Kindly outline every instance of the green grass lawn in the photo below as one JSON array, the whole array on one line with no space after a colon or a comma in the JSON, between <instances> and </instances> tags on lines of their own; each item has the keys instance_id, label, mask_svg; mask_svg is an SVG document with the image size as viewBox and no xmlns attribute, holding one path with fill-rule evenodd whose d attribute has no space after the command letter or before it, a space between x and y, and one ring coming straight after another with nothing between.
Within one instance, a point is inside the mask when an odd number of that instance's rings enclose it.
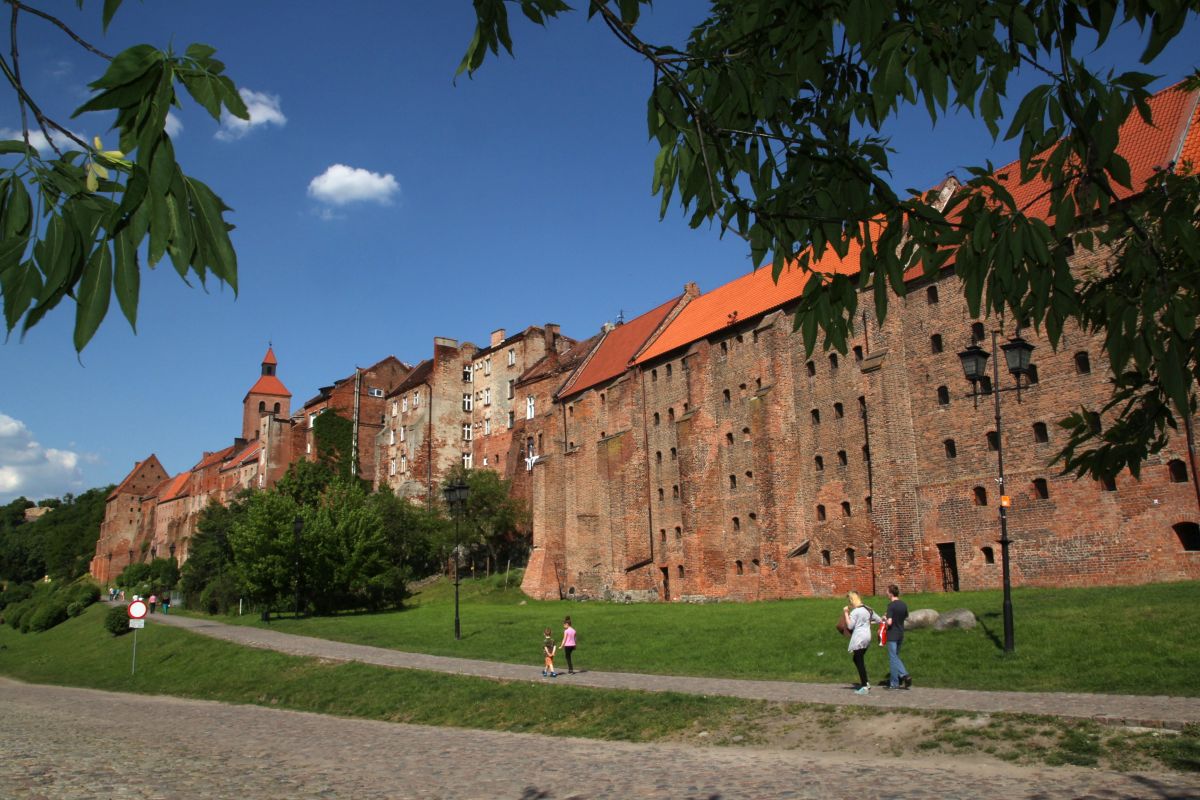
<instances>
[{"instance_id":1,"label":"green grass lawn","mask_svg":"<svg viewBox=\"0 0 1200 800\"><path fill-rule=\"evenodd\" d=\"M404 611L296 619L288 615L273 619L270 627L287 632L401 650L517 663L540 664L541 629L548 627L560 636L563 616L570 614L580 635L575 665L581 669L823 682L851 682L855 675L845 644L833 626L844 602L840 597L754 603L675 604L625 604L528 600L518 591L514 577L504 589L502 575L463 582L461 590L462 641L453 639L453 585L443 581L420 590ZM978 617L980 625L972 631L909 631L902 655L918 686L1196 696L1200 645L1180 624L1189 609L1200 607L1200 581L1187 583L1086 589L1014 589L1015 654L1002 654L1001 593L996 591L906 595L909 608L970 608ZM873 645L867 657L872 680L887 674L886 650ZM225 618L234 624L263 625L256 615ZM869 598L866 602L882 612L886 598Z\"/></svg>"}]
</instances>

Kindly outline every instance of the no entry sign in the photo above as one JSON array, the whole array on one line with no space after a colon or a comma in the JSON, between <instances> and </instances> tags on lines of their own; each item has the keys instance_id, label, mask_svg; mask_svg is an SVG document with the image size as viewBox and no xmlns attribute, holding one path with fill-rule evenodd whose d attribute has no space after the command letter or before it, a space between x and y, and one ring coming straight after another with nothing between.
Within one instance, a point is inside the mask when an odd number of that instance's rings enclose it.
<instances>
[{"instance_id":1,"label":"no entry sign","mask_svg":"<svg viewBox=\"0 0 1200 800\"><path fill-rule=\"evenodd\" d=\"M135 600L130 603L127 609L128 616L132 619L143 619L146 615L148 610L146 603L140 600Z\"/></svg>"}]
</instances>

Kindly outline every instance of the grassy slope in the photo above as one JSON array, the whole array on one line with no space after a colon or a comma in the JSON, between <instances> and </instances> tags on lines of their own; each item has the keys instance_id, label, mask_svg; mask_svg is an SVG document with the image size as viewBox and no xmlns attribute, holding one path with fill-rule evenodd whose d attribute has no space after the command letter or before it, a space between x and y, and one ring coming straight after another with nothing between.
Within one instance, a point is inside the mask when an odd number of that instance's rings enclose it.
<instances>
[{"instance_id":1,"label":"grassy slope","mask_svg":"<svg viewBox=\"0 0 1200 800\"><path fill-rule=\"evenodd\" d=\"M682 604L624 604L528 601L514 588L494 579L463 582L461 609L463 640L453 640L453 587L444 583L424 588L407 610L393 613L304 619L278 618L269 623L278 630L395 649L539 665L541 630L549 626L560 636L563 616L570 613L579 632L576 666L589 669L824 682L849 682L854 675L844 640L833 627L844 601L837 597L760 603ZM905 638L903 658L920 686L1145 694L1198 695L1200 687L1194 680L1200 645L1179 626L1190 608L1200 607L1200 582L1119 588L1014 590L1016 654L1005 658L1001 648L1000 591L913 595L905 598L911 608L970 608L981 622L974 631L911 631ZM867 659L871 676L887 674L885 650L872 646ZM262 625L254 615L228 619L239 624ZM875 597L866 601L881 612L887 600Z\"/></svg>"}]
</instances>

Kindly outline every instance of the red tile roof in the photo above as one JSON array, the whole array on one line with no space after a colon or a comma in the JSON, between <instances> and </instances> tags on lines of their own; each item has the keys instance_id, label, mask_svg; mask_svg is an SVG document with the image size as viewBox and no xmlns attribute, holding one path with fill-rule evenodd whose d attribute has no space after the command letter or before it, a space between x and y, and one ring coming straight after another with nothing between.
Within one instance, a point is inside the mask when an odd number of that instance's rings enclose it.
<instances>
[{"instance_id":1,"label":"red tile roof","mask_svg":"<svg viewBox=\"0 0 1200 800\"><path fill-rule=\"evenodd\" d=\"M206 454L190 471L198 471L223 461L232 455L236 445L231 445L218 451Z\"/></svg>"},{"instance_id":2,"label":"red tile roof","mask_svg":"<svg viewBox=\"0 0 1200 800\"><path fill-rule=\"evenodd\" d=\"M265 364L277 365L277 360L273 352L273 349L269 346L268 350L266 354L263 359L262 363Z\"/></svg>"},{"instance_id":3,"label":"red tile roof","mask_svg":"<svg viewBox=\"0 0 1200 800\"><path fill-rule=\"evenodd\" d=\"M220 471L224 472L241 466L256 459L261 449L261 440L254 440L247 445L240 451L235 454L222 466Z\"/></svg>"},{"instance_id":4,"label":"red tile roof","mask_svg":"<svg viewBox=\"0 0 1200 800\"><path fill-rule=\"evenodd\" d=\"M1200 92L1196 92L1195 97L1195 102L1189 128L1178 159L1180 163L1187 162L1191 164L1192 174L1200 174Z\"/></svg>"},{"instance_id":5,"label":"red tile roof","mask_svg":"<svg viewBox=\"0 0 1200 800\"><path fill-rule=\"evenodd\" d=\"M576 394L618 376L625 371L638 351L680 301L683 296L678 296L628 322L621 324L609 331L582 369L569 379L558 394L559 399Z\"/></svg>"},{"instance_id":6,"label":"red tile roof","mask_svg":"<svg viewBox=\"0 0 1200 800\"><path fill-rule=\"evenodd\" d=\"M192 473L190 471L181 473L170 480L166 488L159 491L158 500L159 504L188 496L187 485Z\"/></svg>"},{"instance_id":7,"label":"red tile roof","mask_svg":"<svg viewBox=\"0 0 1200 800\"><path fill-rule=\"evenodd\" d=\"M247 393L247 397L251 394L261 394L287 397L291 397L291 394L277 377L273 375L262 375Z\"/></svg>"},{"instance_id":8,"label":"red tile roof","mask_svg":"<svg viewBox=\"0 0 1200 800\"><path fill-rule=\"evenodd\" d=\"M860 248L855 244L842 260L830 249L820 261L810 263L811 271L792 267L781 272L778 282L773 281L771 266L765 266L692 300L636 361L641 364L706 337L728 326L781 307L799 298L813 272L851 274L857 273Z\"/></svg>"}]
</instances>

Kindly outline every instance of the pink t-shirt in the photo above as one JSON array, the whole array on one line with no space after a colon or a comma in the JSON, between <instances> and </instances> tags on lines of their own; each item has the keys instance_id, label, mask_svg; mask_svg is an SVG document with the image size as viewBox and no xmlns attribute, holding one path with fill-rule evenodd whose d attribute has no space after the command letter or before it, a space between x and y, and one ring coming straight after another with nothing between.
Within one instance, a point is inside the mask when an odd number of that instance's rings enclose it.
<instances>
[{"instance_id":1,"label":"pink t-shirt","mask_svg":"<svg viewBox=\"0 0 1200 800\"><path fill-rule=\"evenodd\" d=\"M576 630L572 627L567 627L564 631L563 639L562 643L564 647L574 647L576 644Z\"/></svg>"}]
</instances>

